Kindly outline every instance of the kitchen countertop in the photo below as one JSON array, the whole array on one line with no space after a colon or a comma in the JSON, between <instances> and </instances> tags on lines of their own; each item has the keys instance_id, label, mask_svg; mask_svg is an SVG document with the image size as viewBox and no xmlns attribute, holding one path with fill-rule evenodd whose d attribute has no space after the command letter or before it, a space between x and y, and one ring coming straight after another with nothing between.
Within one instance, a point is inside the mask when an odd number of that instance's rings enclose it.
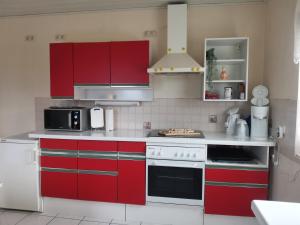
<instances>
[{"instance_id":1,"label":"kitchen countertop","mask_svg":"<svg viewBox=\"0 0 300 225\"><path fill-rule=\"evenodd\" d=\"M274 201L270 201L254 200L252 203L251 207L260 225L280 225L284 224L293 225L299 225L300 223L300 203L280 202Z\"/></svg>"},{"instance_id":2,"label":"kitchen countertop","mask_svg":"<svg viewBox=\"0 0 300 225\"><path fill-rule=\"evenodd\" d=\"M162 143L160 142L169 143L208 144L221 145L232 145L255 146L274 146L275 142L271 139L265 140L254 140L249 138L245 139L240 139L236 137L232 136L228 136L224 133L218 132L207 132L203 131L205 138L182 138L160 137L147 137L149 130L117 130L108 132L104 131L89 131L79 132L57 131L47 131L43 130L41 131L36 131L29 134L29 138L39 138L62 139L92 140L120 141L139 141L155 143Z\"/></svg>"}]
</instances>

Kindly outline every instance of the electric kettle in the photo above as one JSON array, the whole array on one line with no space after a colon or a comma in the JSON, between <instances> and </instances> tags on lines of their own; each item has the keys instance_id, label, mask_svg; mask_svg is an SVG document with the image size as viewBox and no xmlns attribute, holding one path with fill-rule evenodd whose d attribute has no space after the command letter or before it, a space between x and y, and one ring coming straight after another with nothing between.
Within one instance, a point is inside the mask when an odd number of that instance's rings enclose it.
<instances>
[{"instance_id":1,"label":"electric kettle","mask_svg":"<svg viewBox=\"0 0 300 225\"><path fill-rule=\"evenodd\" d=\"M249 129L248 125L246 121L241 119L238 119L236 123L235 134L238 138L245 138L249 137Z\"/></svg>"}]
</instances>

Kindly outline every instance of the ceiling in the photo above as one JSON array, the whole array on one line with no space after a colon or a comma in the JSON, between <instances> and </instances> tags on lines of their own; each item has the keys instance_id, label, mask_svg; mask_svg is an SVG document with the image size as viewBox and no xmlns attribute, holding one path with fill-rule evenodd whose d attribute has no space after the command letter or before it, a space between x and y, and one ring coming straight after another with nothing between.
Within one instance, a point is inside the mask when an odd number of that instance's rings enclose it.
<instances>
[{"instance_id":1,"label":"ceiling","mask_svg":"<svg viewBox=\"0 0 300 225\"><path fill-rule=\"evenodd\" d=\"M191 5L206 4L238 3L263 2L267 0L188 0L184 1L172 0L0 0L0 17L12 16L29 15L43 14L60 13L69 12L92 11L98 10L119 9L139 8L154 7L164 7L167 3L186 2Z\"/></svg>"}]
</instances>

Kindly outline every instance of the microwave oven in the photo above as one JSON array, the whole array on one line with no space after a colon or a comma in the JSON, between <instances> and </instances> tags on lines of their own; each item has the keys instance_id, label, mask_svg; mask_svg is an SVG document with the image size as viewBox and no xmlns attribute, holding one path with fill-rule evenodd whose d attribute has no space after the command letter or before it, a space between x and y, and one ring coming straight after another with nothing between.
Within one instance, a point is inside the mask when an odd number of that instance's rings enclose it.
<instances>
[{"instance_id":1,"label":"microwave oven","mask_svg":"<svg viewBox=\"0 0 300 225\"><path fill-rule=\"evenodd\" d=\"M88 130L89 128L89 110L88 108L78 107L71 108L55 107L51 107L44 110L44 128L47 130L55 130L76 131L81 131Z\"/></svg>"}]
</instances>

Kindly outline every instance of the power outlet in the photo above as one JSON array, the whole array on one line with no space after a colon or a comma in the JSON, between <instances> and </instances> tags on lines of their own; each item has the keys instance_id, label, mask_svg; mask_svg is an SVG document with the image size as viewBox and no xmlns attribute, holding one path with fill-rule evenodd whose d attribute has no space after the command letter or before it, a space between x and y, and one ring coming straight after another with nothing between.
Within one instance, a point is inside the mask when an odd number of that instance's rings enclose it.
<instances>
[{"instance_id":1,"label":"power outlet","mask_svg":"<svg viewBox=\"0 0 300 225\"><path fill-rule=\"evenodd\" d=\"M278 139L280 139L284 138L286 131L286 127L284 126L278 126L276 130L276 135Z\"/></svg>"},{"instance_id":2,"label":"power outlet","mask_svg":"<svg viewBox=\"0 0 300 225\"><path fill-rule=\"evenodd\" d=\"M208 120L209 123L217 123L217 115L209 115Z\"/></svg>"},{"instance_id":3,"label":"power outlet","mask_svg":"<svg viewBox=\"0 0 300 225\"><path fill-rule=\"evenodd\" d=\"M143 127L145 129L151 129L151 122L144 122Z\"/></svg>"}]
</instances>

